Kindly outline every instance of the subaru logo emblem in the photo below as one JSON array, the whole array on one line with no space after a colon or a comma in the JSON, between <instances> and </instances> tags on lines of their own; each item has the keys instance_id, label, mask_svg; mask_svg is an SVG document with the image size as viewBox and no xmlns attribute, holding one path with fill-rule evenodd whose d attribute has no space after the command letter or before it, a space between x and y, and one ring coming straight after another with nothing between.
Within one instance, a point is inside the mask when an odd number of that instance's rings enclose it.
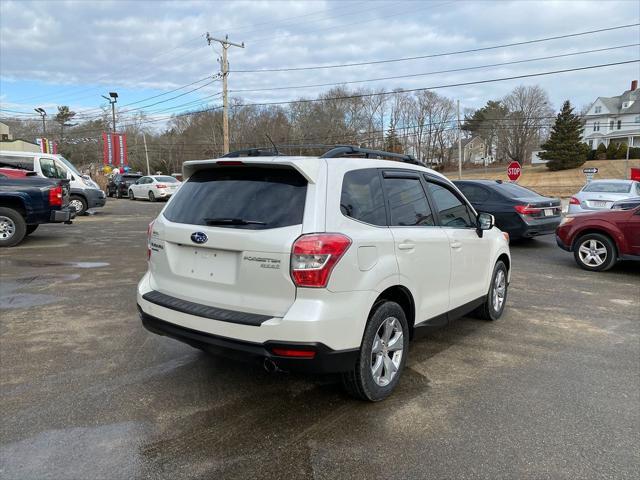
<instances>
[{"instance_id":1,"label":"subaru logo emblem","mask_svg":"<svg viewBox=\"0 0 640 480\"><path fill-rule=\"evenodd\" d=\"M191 234L191 239L194 243L198 244L202 244L206 243L208 239L207 235L203 232L195 232Z\"/></svg>"}]
</instances>

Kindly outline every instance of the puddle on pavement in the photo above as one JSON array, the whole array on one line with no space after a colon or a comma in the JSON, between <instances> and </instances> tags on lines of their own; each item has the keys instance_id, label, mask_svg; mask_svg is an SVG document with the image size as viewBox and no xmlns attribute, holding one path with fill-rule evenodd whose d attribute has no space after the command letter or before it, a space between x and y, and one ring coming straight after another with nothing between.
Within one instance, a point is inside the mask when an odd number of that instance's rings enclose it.
<instances>
[{"instance_id":1,"label":"puddle on pavement","mask_svg":"<svg viewBox=\"0 0 640 480\"><path fill-rule=\"evenodd\" d=\"M111 265L106 262L59 262L42 260L44 261L19 259L4 258L0 260L0 267L5 266L15 266L20 267L20 266L37 268L54 266L82 268L83 269L98 268Z\"/></svg>"},{"instance_id":2,"label":"puddle on pavement","mask_svg":"<svg viewBox=\"0 0 640 480\"><path fill-rule=\"evenodd\" d=\"M67 275L38 275L8 280L3 280L0 284L0 310L23 308L45 305L59 301L64 299L64 297L57 295L30 293L21 293L16 291L21 289L45 286L60 282L64 283L74 281L80 278L80 274L71 274Z\"/></svg>"}]
</instances>

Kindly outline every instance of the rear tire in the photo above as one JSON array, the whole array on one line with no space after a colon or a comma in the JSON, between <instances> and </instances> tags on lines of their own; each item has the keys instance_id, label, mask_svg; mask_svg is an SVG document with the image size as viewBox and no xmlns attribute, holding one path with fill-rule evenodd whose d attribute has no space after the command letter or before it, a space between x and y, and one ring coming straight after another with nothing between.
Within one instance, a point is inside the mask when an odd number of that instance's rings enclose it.
<instances>
[{"instance_id":1,"label":"rear tire","mask_svg":"<svg viewBox=\"0 0 640 480\"><path fill-rule=\"evenodd\" d=\"M613 241L607 235L596 233L592 233L581 236L574 242L574 258L577 264L582 268L589 271L604 271L613 267L617 261L617 250Z\"/></svg>"},{"instance_id":2,"label":"rear tire","mask_svg":"<svg viewBox=\"0 0 640 480\"><path fill-rule=\"evenodd\" d=\"M493 321L499 319L502 315L506 305L508 290L508 271L504 262L500 260L496 263L492 276L489 290L482 305L474 312L477 317L484 320Z\"/></svg>"},{"instance_id":3,"label":"rear tire","mask_svg":"<svg viewBox=\"0 0 640 480\"><path fill-rule=\"evenodd\" d=\"M76 216L80 216L86 213L88 207L87 203L85 199L77 195L71 195L69 203L69 206L75 209L76 213Z\"/></svg>"},{"instance_id":4,"label":"rear tire","mask_svg":"<svg viewBox=\"0 0 640 480\"><path fill-rule=\"evenodd\" d=\"M150 203L151 202L155 202L156 200L156 198L153 192L151 191L149 191L148 195Z\"/></svg>"},{"instance_id":5,"label":"rear tire","mask_svg":"<svg viewBox=\"0 0 640 480\"><path fill-rule=\"evenodd\" d=\"M399 382L407 358L409 342L409 332L407 320L403 310L396 302L385 301L375 306L365 328L359 356L353 370L342 374L343 385L349 394L357 398L374 402L383 400L391 394Z\"/></svg>"},{"instance_id":6,"label":"rear tire","mask_svg":"<svg viewBox=\"0 0 640 480\"><path fill-rule=\"evenodd\" d=\"M116 198L121 199L123 198L122 192L119 187L116 192Z\"/></svg>"},{"instance_id":7,"label":"rear tire","mask_svg":"<svg viewBox=\"0 0 640 480\"><path fill-rule=\"evenodd\" d=\"M27 226L24 217L17 211L10 208L0 207L0 247L12 247L20 243L26 235Z\"/></svg>"},{"instance_id":8,"label":"rear tire","mask_svg":"<svg viewBox=\"0 0 640 480\"><path fill-rule=\"evenodd\" d=\"M27 225L26 228L26 235L30 235L32 233L37 229L39 225L37 224L33 224L31 225Z\"/></svg>"}]
</instances>

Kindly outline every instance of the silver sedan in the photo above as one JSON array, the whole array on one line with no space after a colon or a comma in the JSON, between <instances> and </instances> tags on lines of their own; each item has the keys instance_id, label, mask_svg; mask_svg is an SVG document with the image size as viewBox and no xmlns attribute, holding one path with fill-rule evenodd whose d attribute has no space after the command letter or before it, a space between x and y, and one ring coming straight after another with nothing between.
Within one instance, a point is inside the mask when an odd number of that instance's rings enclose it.
<instances>
[{"instance_id":1,"label":"silver sedan","mask_svg":"<svg viewBox=\"0 0 640 480\"><path fill-rule=\"evenodd\" d=\"M633 180L627 180L611 179L609 180L599 180L593 181L587 184L577 193L569 199L568 214L591 212L606 209L610 209L614 202L625 199L640 196L640 183Z\"/></svg>"}]
</instances>

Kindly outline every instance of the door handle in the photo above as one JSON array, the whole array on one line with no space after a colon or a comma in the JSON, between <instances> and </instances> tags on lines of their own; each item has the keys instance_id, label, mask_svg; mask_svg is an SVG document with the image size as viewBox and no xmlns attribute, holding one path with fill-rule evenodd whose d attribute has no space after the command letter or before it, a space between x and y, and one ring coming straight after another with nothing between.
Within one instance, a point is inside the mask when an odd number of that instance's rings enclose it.
<instances>
[{"instance_id":1,"label":"door handle","mask_svg":"<svg viewBox=\"0 0 640 480\"><path fill-rule=\"evenodd\" d=\"M411 250L415 248L415 243L411 242L412 241L405 240L404 242L399 244L398 247L398 249L403 250Z\"/></svg>"},{"instance_id":2,"label":"door handle","mask_svg":"<svg viewBox=\"0 0 640 480\"><path fill-rule=\"evenodd\" d=\"M454 241L450 243L451 248L454 249L461 249L462 247L462 243L458 241Z\"/></svg>"}]
</instances>

